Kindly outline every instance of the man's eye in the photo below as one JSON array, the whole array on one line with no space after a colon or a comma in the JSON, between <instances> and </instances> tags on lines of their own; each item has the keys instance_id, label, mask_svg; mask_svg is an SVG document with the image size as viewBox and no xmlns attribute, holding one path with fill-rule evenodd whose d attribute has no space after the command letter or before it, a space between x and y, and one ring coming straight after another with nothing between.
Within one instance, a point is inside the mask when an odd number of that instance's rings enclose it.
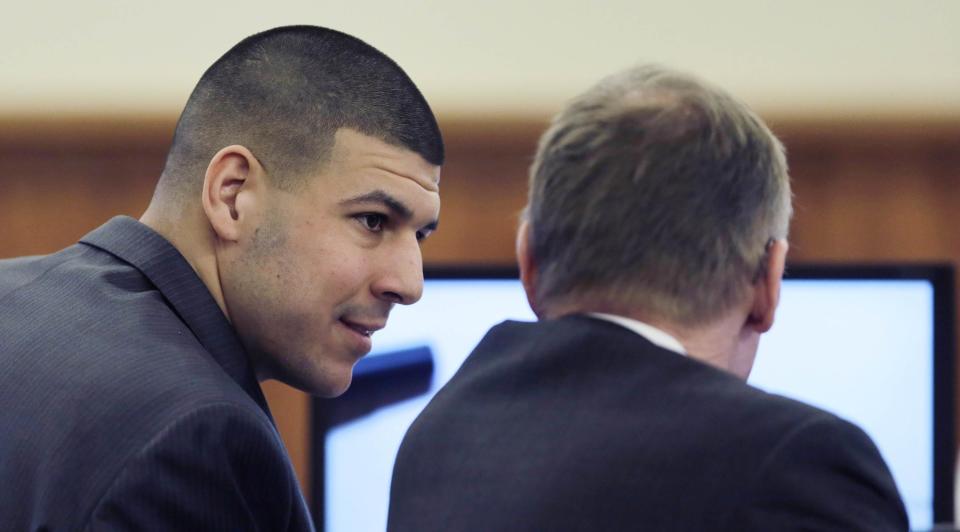
<instances>
[{"instance_id":1,"label":"man's eye","mask_svg":"<svg viewBox=\"0 0 960 532\"><path fill-rule=\"evenodd\" d=\"M368 230L373 232L377 232L381 231L386 220L386 216L378 213L366 213L356 216L357 220Z\"/></svg>"}]
</instances>

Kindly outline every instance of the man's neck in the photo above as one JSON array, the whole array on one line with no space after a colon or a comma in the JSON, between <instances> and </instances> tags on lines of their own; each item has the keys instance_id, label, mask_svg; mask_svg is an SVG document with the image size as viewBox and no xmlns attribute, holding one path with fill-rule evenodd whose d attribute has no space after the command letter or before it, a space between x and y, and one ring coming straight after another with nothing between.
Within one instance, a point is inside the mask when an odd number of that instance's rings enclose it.
<instances>
[{"instance_id":1,"label":"man's neck","mask_svg":"<svg viewBox=\"0 0 960 532\"><path fill-rule=\"evenodd\" d=\"M637 309L612 308L604 305L578 305L574 304L552 309L544 314L541 318L555 318L565 315L599 313L623 317L641 322L661 330L680 342L688 356L733 374L745 380L752 366L758 338L757 334L743 327L745 316L734 310L706 324L693 326L686 325L662 319Z\"/></svg>"},{"instance_id":2,"label":"man's neck","mask_svg":"<svg viewBox=\"0 0 960 532\"><path fill-rule=\"evenodd\" d=\"M594 312L589 314L590 316L617 324L634 332L642 336L654 344L660 347L683 355L687 354L685 347L672 335L661 329L644 322L622 316L611 314Z\"/></svg>"},{"instance_id":3,"label":"man's neck","mask_svg":"<svg viewBox=\"0 0 960 532\"><path fill-rule=\"evenodd\" d=\"M220 281L216 254L214 250L214 243L209 229L204 229L205 223L197 213L182 211L175 215L153 203L152 202L139 221L152 229L169 241L184 257L210 292L228 320L230 319L226 306Z\"/></svg>"}]
</instances>

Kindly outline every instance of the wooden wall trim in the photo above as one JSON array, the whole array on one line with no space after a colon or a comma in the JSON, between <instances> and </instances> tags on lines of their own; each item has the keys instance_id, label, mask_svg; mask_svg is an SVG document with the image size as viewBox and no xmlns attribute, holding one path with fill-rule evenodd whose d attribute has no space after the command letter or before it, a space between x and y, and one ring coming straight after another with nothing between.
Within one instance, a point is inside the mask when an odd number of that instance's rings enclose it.
<instances>
[{"instance_id":1,"label":"wooden wall trim","mask_svg":"<svg viewBox=\"0 0 960 532\"><path fill-rule=\"evenodd\" d=\"M172 115L74 115L61 116L39 115L0 115L0 148L44 146L66 148L79 148L123 144L129 146L170 144L177 117ZM917 146L956 147L960 144L960 115L947 114L934 116L879 117L831 117L809 118L797 116L775 115L765 118L776 134L799 146L839 145L872 147L880 143L912 148ZM455 115L439 119L447 144L492 147L510 146L519 141L526 143L531 139L537 139L549 124L548 116L527 116L523 117Z\"/></svg>"}]
</instances>

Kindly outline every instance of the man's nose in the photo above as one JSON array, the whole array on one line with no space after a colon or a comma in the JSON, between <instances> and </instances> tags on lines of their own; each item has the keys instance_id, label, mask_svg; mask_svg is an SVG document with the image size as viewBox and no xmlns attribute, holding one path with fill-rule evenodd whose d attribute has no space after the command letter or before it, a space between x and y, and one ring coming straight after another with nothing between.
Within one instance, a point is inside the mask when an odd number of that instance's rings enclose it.
<instances>
[{"instance_id":1,"label":"man's nose","mask_svg":"<svg viewBox=\"0 0 960 532\"><path fill-rule=\"evenodd\" d=\"M384 256L381 261L379 274L371 287L375 296L385 301L407 305L417 302L422 297L423 283L423 276L422 257L419 245L414 238L412 245L405 243Z\"/></svg>"}]
</instances>

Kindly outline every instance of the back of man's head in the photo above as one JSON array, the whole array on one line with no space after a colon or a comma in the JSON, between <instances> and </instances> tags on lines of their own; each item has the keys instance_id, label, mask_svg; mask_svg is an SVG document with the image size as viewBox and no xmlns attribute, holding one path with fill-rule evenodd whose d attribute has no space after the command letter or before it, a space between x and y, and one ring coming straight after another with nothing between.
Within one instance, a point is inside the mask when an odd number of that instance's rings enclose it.
<instances>
[{"instance_id":1,"label":"back of man's head","mask_svg":"<svg viewBox=\"0 0 960 532\"><path fill-rule=\"evenodd\" d=\"M242 40L208 68L193 91L178 122L158 191L174 198L198 197L209 160L224 146L243 145L251 151L270 176L273 185L285 190L295 190L329 159L337 129L349 128L419 154L425 161L438 166L444 162L444 147L434 115L416 86L393 60L359 39L334 30L310 26L293 26L274 28Z\"/></svg>"},{"instance_id":2,"label":"back of man's head","mask_svg":"<svg viewBox=\"0 0 960 532\"><path fill-rule=\"evenodd\" d=\"M607 78L568 105L543 136L531 172L527 220L530 225L530 250L537 269L534 291L538 307L569 306L574 302L601 301L612 307L637 309L645 315L683 325L707 323L741 301L750 285L762 272L766 250L771 239L786 239L791 211L791 194L783 148L754 112L724 92L687 75L656 66L641 66Z\"/></svg>"}]
</instances>

